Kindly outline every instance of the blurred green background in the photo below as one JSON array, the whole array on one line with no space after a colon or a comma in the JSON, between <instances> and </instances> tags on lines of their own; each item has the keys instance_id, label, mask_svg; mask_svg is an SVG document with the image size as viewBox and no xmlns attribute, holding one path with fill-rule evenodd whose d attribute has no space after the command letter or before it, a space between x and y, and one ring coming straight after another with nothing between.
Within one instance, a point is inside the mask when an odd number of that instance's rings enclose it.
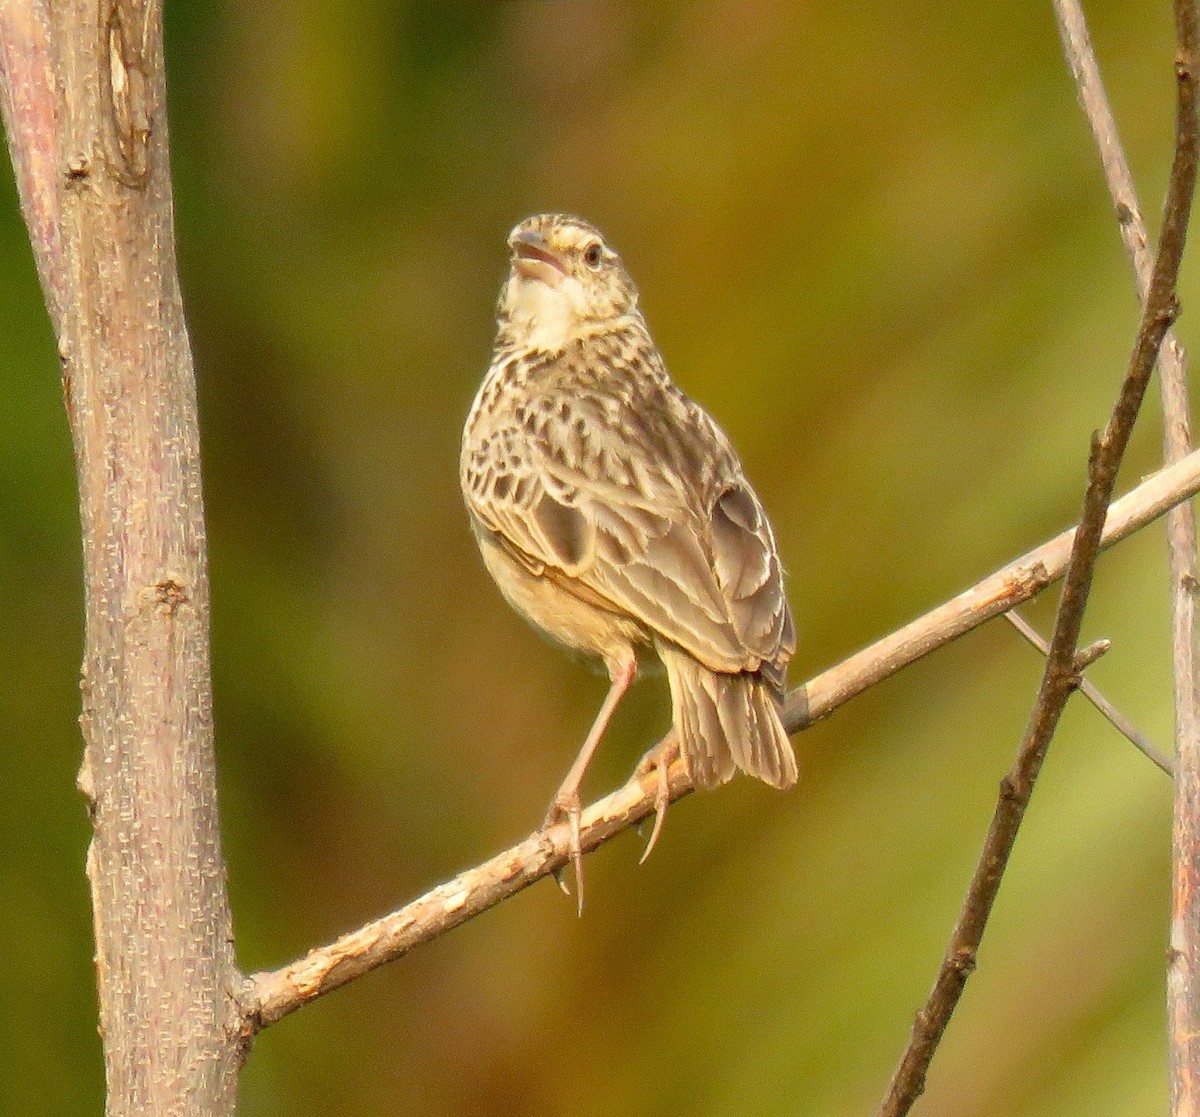
<instances>
[{"instance_id":1,"label":"blurred green background","mask_svg":"<svg viewBox=\"0 0 1200 1117\"><path fill-rule=\"evenodd\" d=\"M1062 60L1048 2L856 5L824 0L425 3L173 0L166 13L180 262L198 368L211 552L215 689L223 816L240 959L247 970L278 965L514 842L536 826L604 692L604 680L542 641L508 610L482 569L457 492L458 432L488 358L508 228L543 208L580 212L607 232L640 284L645 312L676 379L727 426L776 525L801 634L795 683L923 611L1070 523L1079 505L1088 434L1107 417L1136 327L1136 305L1095 155ZM244 1115L851 1115L873 1110L931 982L1037 685L1038 656L998 621L876 688L797 740L805 777L787 796L746 780L677 806L649 863L630 834L590 858L585 918L547 882L263 1034L244 1073ZM81 595L73 468L53 349L8 169L0 177L0 992L0 1114L96 1114L103 1097L77 769ZM1170 783L1078 699L1056 739L967 994L934 1066L921 1114L1106 1116L1166 1109L1163 977L1168 903ZM1103 558L1085 634L1115 642L1092 676L1142 728L1166 746L1171 730L1165 547L1159 523ZM1146 210L1156 220L1169 164L1173 89L1169 5L1096 0L1088 15ZM621 709L589 782L596 794L620 782L669 717L664 679L644 680ZM1155 468L1160 437L1155 385L1121 484ZM1194 253L1183 279L1183 339L1196 342ZM1053 593L1029 615L1047 629Z\"/></svg>"}]
</instances>

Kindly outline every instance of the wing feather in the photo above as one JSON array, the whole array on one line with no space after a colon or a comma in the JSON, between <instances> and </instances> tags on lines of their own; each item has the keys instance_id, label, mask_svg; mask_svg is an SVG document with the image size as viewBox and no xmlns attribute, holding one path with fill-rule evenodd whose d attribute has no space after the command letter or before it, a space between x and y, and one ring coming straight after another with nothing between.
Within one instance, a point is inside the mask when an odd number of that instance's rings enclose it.
<instances>
[{"instance_id":1,"label":"wing feather","mask_svg":"<svg viewBox=\"0 0 1200 1117\"><path fill-rule=\"evenodd\" d=\"M478 523L498 536L535 572L548 569L558 584L591 602L604 601L718 672L761 671L778 687L796 640L782 584L782 571L770 526L725 434L703 410L671 386L641 383L632 388L617 411L614 392L569 392L531 403L475 441L463 462L463 489Z\"/></svg>"}]
</instances>

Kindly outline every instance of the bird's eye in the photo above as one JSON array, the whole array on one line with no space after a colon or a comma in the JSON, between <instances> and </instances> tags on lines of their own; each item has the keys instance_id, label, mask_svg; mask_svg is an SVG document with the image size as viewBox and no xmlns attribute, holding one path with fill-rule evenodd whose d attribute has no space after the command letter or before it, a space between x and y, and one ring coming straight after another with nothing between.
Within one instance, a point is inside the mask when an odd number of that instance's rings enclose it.
<instances>
[{"instance_id":1,"label":"bird's eye","mask_svg":"<svg viewBox=\"0 0 1200 1117\"><path fill-rule=\"evenodd\" d=\"M593 241L588 245L584 251L583 258L587 266L592 269L598 269L601 263L603 254L601 243Z\"/></svg>"}]
</instances>

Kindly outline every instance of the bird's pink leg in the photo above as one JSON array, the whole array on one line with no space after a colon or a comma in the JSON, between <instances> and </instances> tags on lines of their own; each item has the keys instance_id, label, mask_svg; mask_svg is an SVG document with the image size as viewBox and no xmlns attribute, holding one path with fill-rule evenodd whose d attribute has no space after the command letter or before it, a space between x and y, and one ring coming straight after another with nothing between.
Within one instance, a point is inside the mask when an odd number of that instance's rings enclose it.
<instances>
[{"instance_id":1,"label":"bird's pink leg","mask_svg":"<svg viewBox=\"0 0 1200 1117\"><path fill-rule=\"evenodd\" d=\"M627 659L609 663L610 687L585 740L573 764L553 798L543 825L543 830L565 816L570 826L569 852L575 871L578 908L582 914L583 894L582 861L580 829L581 807L580 786L588 766L617 706L636 676L638 664L631 650Z\"/></svg>"}]
</instances>

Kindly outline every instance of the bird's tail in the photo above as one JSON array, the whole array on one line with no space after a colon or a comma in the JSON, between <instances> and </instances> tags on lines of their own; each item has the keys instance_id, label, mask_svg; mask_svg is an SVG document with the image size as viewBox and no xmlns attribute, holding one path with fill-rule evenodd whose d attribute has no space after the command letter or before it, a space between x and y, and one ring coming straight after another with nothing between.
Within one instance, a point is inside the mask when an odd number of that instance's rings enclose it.
<instances>
[{"instance_id":1,"label":"bird's tail","mask_svg":"<svg viewBox=\"0 0 1200 1117\"><path fill-rule=\"evenodd\" d=\"M779 699L770 685L758 673L715 673L678 647L661 643L657 649L668 673L673 707L673 718L684 764L695 787L712 788L729 780L738 769L782 790L793 786L799 776L793 748L782 723Z\"/></svg>"}]
</instances>

